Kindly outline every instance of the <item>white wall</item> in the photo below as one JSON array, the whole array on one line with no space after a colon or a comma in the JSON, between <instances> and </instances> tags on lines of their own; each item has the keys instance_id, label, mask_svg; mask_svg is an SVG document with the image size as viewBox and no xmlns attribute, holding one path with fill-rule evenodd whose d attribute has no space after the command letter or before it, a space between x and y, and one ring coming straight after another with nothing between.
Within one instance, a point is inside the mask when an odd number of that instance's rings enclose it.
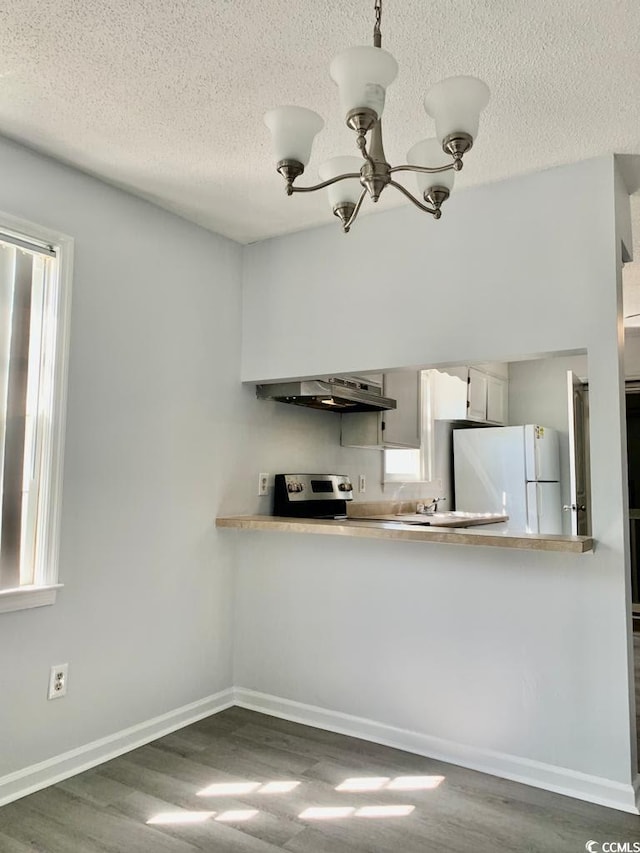
<instances>
[{"instance_id":1,"label":"white wall","mask_svg":"<svg viewBox=\"0 0 640 853\"><path fill-rule=\"evenodd\" d=\"M4 674L0 712L0 776L220 691L231 683L229 594L231 574L228 542L218 540L210 522L223 492L219 449L230 447L226 408L239 405L240 395L231 377L220 378L221 366L237 377L240 247L17 145L0 141L0 209L75 237L68 406L59 575L64 585L54 606L0 615L0 657ZM47 702L46 689L50 665L69 661L69 693L63 701Z\"/></svg>"},{"instance_id":2,"label":"white wall","mask_svg":"<svg viewBox=\"0 0 640 853\"><path fill-rule=\"evenodd\" d=\"M240 277L241 247L135 198L4 140L0 145L0 209L76 238L60 568L64 588L54 606L0 615L0 659L4 675L0 705L0 777L144 721L231 686L232 565L230 537L216 533L213 519L219 513L269 511L268 501L257 497L258 472L292 469L366 471L372 490L380 479L380 454L339 448L339 417L256 400L254 389L240 384ZM69 661L69 693L63 701L46 701L49 666Z\"/></svg>"},{"instance_id":3,"label":"white wall","mask_svg":"<svg viewBox=\"0 0 640 853\"><path fill-rule=\"evenodd\" d=\"M636 766L631 731L632 703L625 498L621 352L619 329L621 251L614 210L625 211L611 156L455 194L442 221L435 223L406 208L363 219L347 238L331 225L246 247L243 278L243 378L269 380L299 375L479 361L509 361L563 351L588 351L590 381L594 554L582 557L491 549L335 540L317 543L306 538L261 534L238 536L236 682L242 686L341 713L360 715L467 747L519 757L526 776L539 761L577 785L575 773L591 774L630 796ZM329 316L331 338L342 346L326 347Z\"/></svg>"},{"instance_id":4,"label":"white wall","mask_svg":"<svg viewBox=\"0 0 640 853\"><path fill-rule=\"evenodd\" d=\"M584 254L585 228L602 244L613 223L612 202L561 227L563 213L574 218L579 176L597 181L596 194L612 183L602 159L454 194L442 219L436 223L408 206L365 218L346 236L333 224L248 246L244 253L244 284L242 377L246 381L274 381L281 378L401 367L516 360L524 355L584 348L585 336L595 336L583 304L611 293L603 282L611 272L600 253L600 270L588 265L594 251ZM516 187L522 188L534 207L518 203ZM553 210L541 202L545 191L554 193ZM585 294L585 282L595 280L599 272L594 294ZM536 238L544 232L546 251L539 249ZM482 205L491 210L491 216L479 213ZM543 330L532 321L539 317ZM329 338L340 346L327 346Z\"/></svg>"},{"instance_id":5,"label":"white wall","mask_svg":"<svg viewBox=\"0 0 640 853\"><path fill-rule=\"evenodd\" d=\"M380 494L381 453L340 449L340 417L255 399L255 388L240 385L240 246L135 198L9 142L0 141L0 210L68 234L76 240L60 566L63 587L54 606L0 615L0 658L4 675L0 708L0 801L3 776L231 687L232 560L230 539L213 528L216 514L270 512L270 499L257 498L258 473L297 469L367 474L368 493ZM63 701L47 702L46 693L50 665L69 661L69 693Z\"/></svg>"}]
</instances>

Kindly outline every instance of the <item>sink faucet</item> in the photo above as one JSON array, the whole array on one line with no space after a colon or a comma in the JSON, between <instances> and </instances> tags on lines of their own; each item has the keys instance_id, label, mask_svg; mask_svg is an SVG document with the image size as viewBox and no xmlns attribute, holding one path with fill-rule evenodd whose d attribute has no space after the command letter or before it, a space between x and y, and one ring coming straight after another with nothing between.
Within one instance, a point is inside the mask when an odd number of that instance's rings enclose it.
<instances>
[{"instance_id":1,"label":"sink faucet","mask_svg":"<svg viewBox=\"0 0 640 853\"><path fill-rule=\"evenodd\" d=\"M432 499L431 503L425 504L418 503L416 509L417 513L429 515L436 513L438 510L438 504L443 501L447 501L445 497L438 497Z\"/></svg>"}]
</instances>

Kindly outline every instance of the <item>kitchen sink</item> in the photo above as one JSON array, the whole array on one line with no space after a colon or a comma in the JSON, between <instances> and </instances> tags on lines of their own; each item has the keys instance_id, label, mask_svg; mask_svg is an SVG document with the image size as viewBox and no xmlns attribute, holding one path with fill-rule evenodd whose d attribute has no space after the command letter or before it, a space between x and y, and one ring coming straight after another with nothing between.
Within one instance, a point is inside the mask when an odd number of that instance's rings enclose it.
<instances>
[{"instance_id":1,"label":"kitchen sink","mask_svg":"<svg viewBox=\"0 0 640 853\"><path fill-rule=\"evenodd\" d=\"M506 515L494 513L475 513L459 511L445 511L425 514L411 513L392 515L384 515L354 518L348 520L363 521L377 521L389 523L404 524L423 526L464 527L502 522L508 519Z\"/></svg>"}]
</instances>

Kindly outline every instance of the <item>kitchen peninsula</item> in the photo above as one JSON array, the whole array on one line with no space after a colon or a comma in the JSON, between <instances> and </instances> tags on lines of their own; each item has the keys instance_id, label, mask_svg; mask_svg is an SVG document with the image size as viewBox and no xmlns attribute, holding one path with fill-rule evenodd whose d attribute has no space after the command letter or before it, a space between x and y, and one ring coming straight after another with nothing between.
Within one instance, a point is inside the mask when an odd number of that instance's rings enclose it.
<instances>
[{"instance_id":1,"label":"kitchen peninsula","mask_svg":"<svg viewBox=\"0 0 640 853\"><path fill-rule=\"evenodd\" d=\"M355 519L315 519L254 515L222 517L216 518L216 527L304 534L313 534L370 538L443 544L489 546L504 548L545 551L556 551L579 554L592 551L594 543L592 537L515 533L491 531L491 526L467 528L426 527L387 521Z\"/></svg>"}]
</instances>

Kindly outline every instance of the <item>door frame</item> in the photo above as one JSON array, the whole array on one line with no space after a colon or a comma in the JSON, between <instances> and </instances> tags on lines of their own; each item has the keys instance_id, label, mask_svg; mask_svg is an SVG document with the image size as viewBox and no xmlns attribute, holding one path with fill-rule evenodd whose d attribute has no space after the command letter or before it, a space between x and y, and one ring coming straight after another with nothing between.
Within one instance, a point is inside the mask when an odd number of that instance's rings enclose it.
<instances>
[{"instance_id":1,"label":"door frame","mask_svg":"<svg viewBox=\"0 0 640 853\"><path fill-rule=\"evenodd\" d=\"M638 548L640 537L639 525L631 522L640 522L640 513L627 505L629 531L630 563L631 561L632 616L635 629L640 621L640 573L638 569ZM627 396L640 394L640 379L627 379L624 384L625 396L625 426L627 417L626 408ZM628 453L627 455L627 481L628 479ZM632 517L633 512L639 517Z\"/></svg>"}]
</instances>

